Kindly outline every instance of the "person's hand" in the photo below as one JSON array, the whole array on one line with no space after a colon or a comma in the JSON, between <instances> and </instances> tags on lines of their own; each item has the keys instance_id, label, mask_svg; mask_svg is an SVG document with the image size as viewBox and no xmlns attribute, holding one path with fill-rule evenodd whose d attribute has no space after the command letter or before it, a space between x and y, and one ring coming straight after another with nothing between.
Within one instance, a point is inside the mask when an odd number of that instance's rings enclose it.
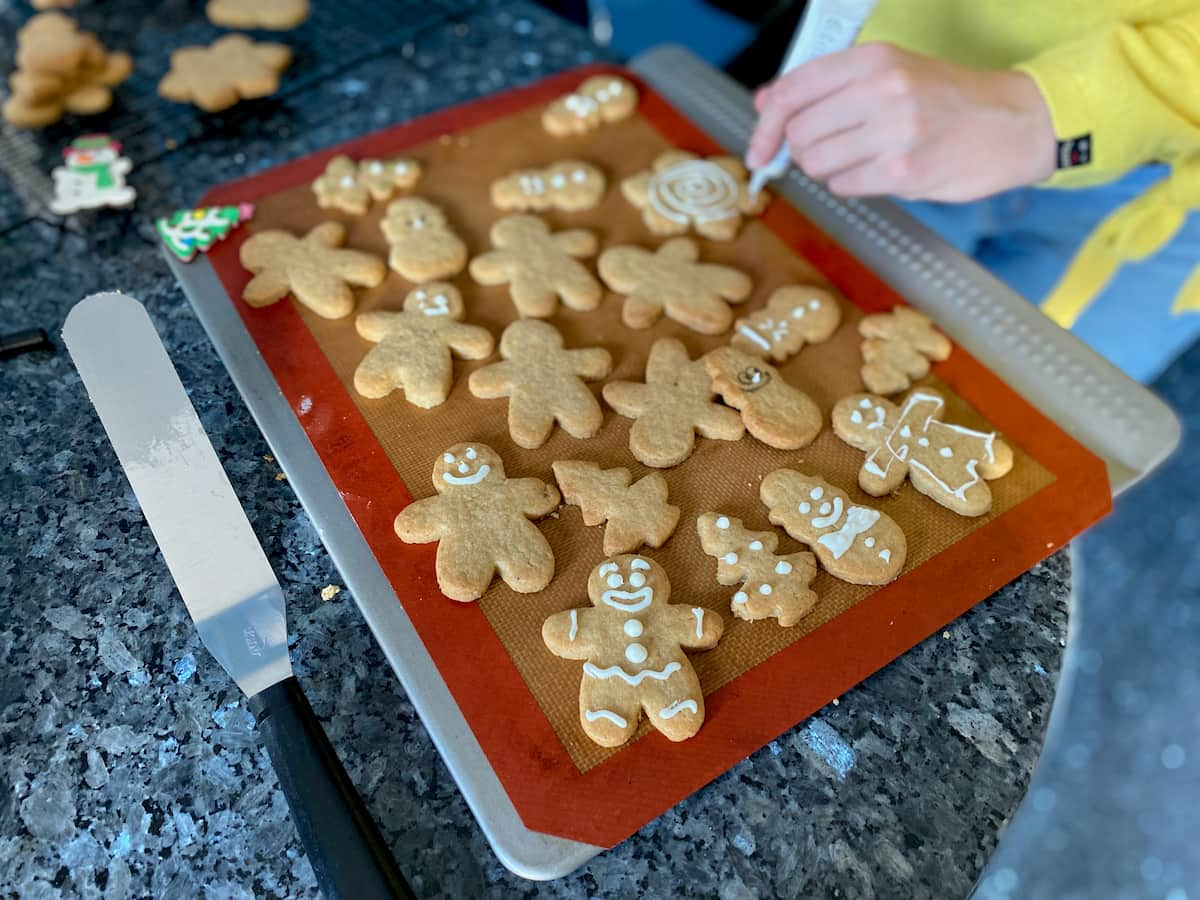
<instances>
[{"instance_id":1,"label":"person's hand","mask_svg":"<svg viewBox=\"0 0 1200 900\"><path fill-rule=\"evenodd\" d=\"M845 196L891 194L910 199L967 201L1043 180L1055 170L1056 140L1048 108L1033 78L1021 72L978 70L915 54L887 44L866 44L806 62L758 91L754 103L760 115L745 160L754 169L769 161L785 141L798 165L809 177L826 182L832 192Z\"/></svg>"}]
</instances>

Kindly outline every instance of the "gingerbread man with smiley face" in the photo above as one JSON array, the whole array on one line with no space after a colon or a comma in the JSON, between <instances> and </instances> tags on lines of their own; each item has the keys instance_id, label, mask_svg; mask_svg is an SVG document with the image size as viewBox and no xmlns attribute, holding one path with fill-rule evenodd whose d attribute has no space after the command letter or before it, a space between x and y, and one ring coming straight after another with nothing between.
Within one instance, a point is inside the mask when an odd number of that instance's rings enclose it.
<instances>
[{"instance_id":1,"label":"gingerbread man with smiley face","mask_svg":"<svg viewBox=\"0 0 1200 900\"><path fill-rule=\"evenodd\" d=\"M397 515L394 527L399 538L407 543L439 542L435 567L439 586L446 597L466 603L483 596L496 572L513 591L532 594L545 588L553 577L555 565L553 553L546 539L530 520L547 516L556 509L561 498L557 489L536 478L507 479L501 459L492 448L480 443L464 443L450 447L435 463L432 480L438 495L411 503Z\"/></svg>"},{"instance_id":2,"label":"gingerbread man with smiley face","mask_svg":"<svg viewBox=\"0 0 1200 900\"><path fill-rule=\"evenodd\" d=\"M584 661L580 695L580 722L585 733L600 746L617 747L633 736L644 709L652 725L674 742L695 736L704 721L704 699L698 677L683 650L715 648L724 630L720 615L702 607L670 603L670 583L664 570L655 562L639 555L622 555L603 561L590 574L587 591L593 607L562 611L545 620L542 632L545 643L554 655Z\"/></svg>"},{"instance_id":3,"label":"gingerbread man with smiley face","mask_svg":"<svg viewBox=\"0 0 1200 900\"><path fill-rule=\"evenodd\" d=\"M355 325L360 336L377 344L366 355L355 371L354 385L360 395L370 398L381 398L401 388L407 400L418 407L433 408L446 400L453 382L452 354L464 359L479 360L491 355L494 345L492 334L482 327L463 323L464 305L460 292L452 285L445 283L429 283L416 288L406 296L402 311L372 311L358 315Z\"/></svg>"}]
</instances>

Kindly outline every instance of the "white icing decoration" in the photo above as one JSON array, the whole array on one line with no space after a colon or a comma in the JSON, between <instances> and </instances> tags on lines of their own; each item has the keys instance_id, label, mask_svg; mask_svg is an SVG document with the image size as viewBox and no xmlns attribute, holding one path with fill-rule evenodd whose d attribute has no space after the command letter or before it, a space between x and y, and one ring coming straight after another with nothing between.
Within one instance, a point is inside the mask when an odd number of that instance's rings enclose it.
<instances>
[{"instance_id":1,"label":"white icing decoration","mask_svg":"<svg viewBox=\"0 0 1200 900\"><path fill-rule=\"evenodd\" d=\"M718 529L724 530L730 528L730 522L728 518L723 515L716 520L715 524Z\"/></svg>"},{"instance_id":2,"label":"white icing decoration","mask_svg":"<svg viewBox=\"0 0 1200 900\"><path fill-rule=\"evenodd\" d=\"M748 595L743 591L739 591L734 594L732 598L732 602L738 604L745 604L748 600Z\"/></svg>"},{"instance_id":3,"label":"white icing decoration","mask_svg":"<svg viewBox=\"0 0 1200 900\"><path fill-rule=\"evenodd\" d=\"M944 447L939 450L939 454L944 458L948 458L952 457L953 453L951 447Z\"/></svg>"},{"instance_id":4,"label":"white icing decoration","mask_svg":"<svg viewBox=\"0 0 1200 900\"><path fill-rule=\"evenodd\" d=\"M891 557L891 551L888 549L884 549L879 552L878 556L886 562L889 562Z\"/></svg>"},{"instance_id":5,"label":"white icing decoration","mask_svg":"<svg viewBox=\"0 0 1200 900\"><path fill-rule=\"evenodd\" d=\"M880 519L880 512L871 509L859 507L850 507L846 515L846 521L838 531L825 534L818 538L818 543L827 548L832 554L835 560L841 558L850 548L856 537L871 528Z\"/></svg>"},{"instance_id":6,"label":"white icing decoration","mask_svg":"<svg viewBox=\"0 0 1200 900\"><path fill-rule=\"evenodd\" d=\"M478 454L475 448L470 446L465 450L465 455L467 458L472 460L476 458Z\"/></svg>"},{"instance_id":7,"label":"white icing decoration","mask_svg":"<svg viewBox=\"0 0 1200 900\"><path fill-rule=\"evenodd\" d=\"M601 601L613 608L626 613L636 613L648 607L653 600L653 591L648 585L636 591L623 591L611 589L602 594Z\"/></svg>"},{"instance_id":8,"label":"white icing decoration","mask_svg":"<svg viewBox=\"0 0 1200 900\"><path fill-rule=\"evenodd\" d=\"M798 306L793 309L791 314L793 318L799 319L803 318L806 314L806 310L801 306Z\"/></svg>"},{"instance_id":9,"label":"white icing decoration","mask_svg":"<svg viewBox=\"0 0 1200 900\"><path fill-rule=\"evenodd\" d=\"M346 175L339 180L339 185L343 187L350 187L355 185L355 180L352 176Z\"/></svg>"},{"instance_id":10,"label":"white icing decoration","mask_svg":"<svg viewBox=\"0 0 1200 900\"><path fill-rule=\"evenodd\" d=\"M459 473L464 474L468 473L470 469L469 464L465 461L460 461L458 464L457 469Z\"/></svg>"},{"instance_id":11,"label":"white icing decoration","mask_svg":"<svg viewBox=\"0 0 1200 900\"><path fill-rule=\"evenodd\" d=\"M818 510L819 514L823 516L828 515L832 508L832 507L829 501L824 501L821 505Z\"/></svg>"},{"instance_id":12,"label":"white icing decoration","mask_svg":"<svg viewBox=\"0 0 1200 900\"><path fill-rule=\"evenodd\" d=\"M607 579L607 583L610 588L618 588L622 586L624 582L623 577L618 573L614 573L609 575Z\"/></svg>"},{"instance_id":13,"label":"white icing decoration","mask_svg":"<svg viewBox=\"0 0 1200 900\"><path fill-rule=\"evenodd\" d=\"M399 174L405 174L408 170L408 164L403 161L399 161L394 164L394 171Z\"/></svg>"},{"instance_id":14,"label":"white icing decoration","mask_svg":"<svg viewBox=\"0 0 1200 900\"><path fill-rule=\"evenodd\" d=\"M875 546L876 541L874 537L867 537L864 541L864 546L869 549Z\"/></svg>"},{"instance_id":15,"label":"white icing decoration","mask_svg":"<svg viewBox=\"0 0 1200 900\"><path fill-rule=\"evenodd\" d=\"M761 347L764 350L770 351L772 345L754 329L748 325L742 324L738 330L742 335Z\"/></svg>"},{"instance_id":16,"label":"white icing decoration","mask_svg":"<svg viewBox=\"0 0 1200 900\"><path fill-rule=\"evenodd\" d=\"M519 178L519 185L522 191L526 195L542 195L545 191L545 185L543 179L538 175L521 175Z\"/></svg>"},{"instance_id":17,"label":"white icing decoration","mask_svg":"<svg viewBox=\"0 0 1200 900\"><path fill-rule=\"evenodd\" d=\"M570 641L574 641L577 635L578 629L578 611L573 608L570 612L570 621L571 623L568 638Z\"/></svg>"},{"instance_id":18,"label":"white icing decoration","mask_svg":"<svg viewBox=\"0 0 1200 900\"><path fill-rule=\"evenodd\" d=\"M696 619L696 636L698 639L703 637L703 620L704 610L700 608L692 608L692 612Z\"/></svg>"},{"instance_id":19,"label":"white icing decoration","mask_svg":"<svg viewBox=\"0 0 1200 900\"><path fill-rule=\"evenodd\" d=\"M811 510L811 504L806 501L802 501L798 507L799 513L807 515Z\"/></svg>"},{"instance_id":20,"label":"white icing decoration","mask_svg":"<svg viewBox=\"0 0 1200 900\"><path fill-rule=\"evenodd\" d=\"M761 541L757 540L753 540L748 545L749 549L753 551L759 551L763 549L763 545Z\"/></svg>"},{"instance_id":21,"label":"white icing decoration","mask_svg":"<svg viewBox=\"0 0 1200 900\"><path fill-rule=\"evenodd\" d=\"M625 650L625 655L628 660L635 664L639 664L644 663L648 655L647 649L640 643L630 643Z\"/></svg>"},{"instance_id":22,"label":"white icing decoration","mask_svg":"<svg viewBox=\"0 0 1200 900\"><path fill-rule=\"evenodd\" d=\"M577 116L581 118L589 115L598 108L597 102L592 98L584 95L572 93L566 96L563 101L565 108Z\"/></svg>"},{"instance_id":23,"label":"white icing decoration","mask_svg":"<svg viewBox=\"0 0 1200 900\"><path fill-rule=\"evenodd\" d=\"M566 177L559 172L551 177L551 186L558 188L564 187L566 184Z\"/></svg>"},{"instance_id":24,"label":"white icing decoration","mask_svg":"<svg viewBox=\"0 0 1200 900\"><path fill-rule=\"evenodd\" d=\"M644 627L640 621L636 619L629 619L624 623L623 628L625 634L631 637L638 637L643 633Z\"/></svg>"},{"instance_id":25,"label":"white icing decoration","mask_svg":"<svg viewBox=\"0 0 1200 900\"><path fill-rule=\"evenodd\" d=\"M629 578L629 582L633 587L638 588L642 587L646 581L645 575L640 571L634 571Z\"/></svg>"},{"instance_id":26,"label":"white icing decoration","mask_svg":"<svg viewBox=\"0 0 1200 900\"><path fill-rule=\"evenodd\" d=\"M812 488L809 495L811 499L815 501L819 500L823 497L824 493L823 488L817 486Z\"/></svg>"},{"instance_id":27,"label":"white icing decoration","mask_svg":"<svg viewBox=\"0 0 1200 900\"><path fill-rule=\"evenodd\" d=\"M920 437L917 442L919 446L924 447L928 447L930 443L927 437Z\"/></svg>"},{"instance_id":28,"label":"white icing decoration","mask_svg":"<svg viewBox=\"0 0 1200 900\"><path fill-rule=\"evenodd\" d=\"M775 571L777 574L784 575L791 573L793 569L793 567L791 563L785 560L781 560L776 564Z\"/></svg>"},{"instance_id":29,"label":"white icing decoration","mask_svg":"<svg viewBox=\"0 0 1200 900\"><path fill-rule=\"evenodd\" d=\"M841 517L844 505L841 497L834 497L831 509L827 515L812 518L812 527L819 529L827 528L835 524ZM821 506L821 511L826 511L826 507L830 505L826 503Z\"/></svg>"},{"instance_id":30,"label":"white icing decoration","mask_svg":"<svg viewBox=\"0 0 1200 900\"><path fill-rule=\"evenodd\" d=\"M732 565L738 563L738 557L736 553L731 551L727 553L721 558L722 562Z\"/></svg>"},{"instance_id":31,"label":"white icing decoration","mask_svg":"<svg viewBox=\"0 0 1200 900\"><path fill-rule=\"evenodd\" d=\"M851 414L850 418L851 422L857 425L863 423L863 418L861 414L858 410L854 410Z\"/></svg>"},{"instance_id":32,"label":"white icing decoration","mask_svg":"<svg viewBox=\"0 0 1200 900\"><path fill-rule=\"evenodd\" d=\"M910 438L912 435L912 431L908 425L903 425L900 429L900 436L906 438Z\"/></svg>"},{"instance_id":33,"label":"white icing decoration","mask_svg":"<svg viewBox=\"0 0 1200 900\"><path fill-rule=\"evenodd\" d=\"M447 472L443 474L443 478L448 484L457 485L472 485L477 484L483 480L490 472L490 465L484 464L472 475L460 477Z\"/></svg>"},{"instance_id":34,"label":"white icing decoration","mask_svg":"<svg viewBox=\"0 0 1200 900\"><path fill-rule=\"evenodd\" d=\"M809 301L809 307L814 310L820 309L821 305L821 301L816 298Z\"/></svg>"},{"instance_id":35,"label":"white icing decoration","mask_svg":"<svg viewBox=\"0 0 1200 900\"><path fill-rule=\"evenodd\" d=\"M598 573L602 576L609 572L618 570L617 564L612 562L606 562L599 567Z\"/></svg>"},{"instance_id":36,"label":"white icing decoration","mask_svg":"<svg viewBox=\"0 0 1200 900\"><path fill-rule=\"evenodd\" d=\"M608 84L608 92L614 96L620 94L623 90L623 85L620 81L614 80Z\"/></svg>"},{"instance_id":37,"label":"white icing decoration","mask_svg":"<svg viewBox=\"0 0 1200 900\"><path fill-rule=\"evenodd\" d=\"M439 293L432 298L432 302L426 306L423 302L420 308L424 316L441 316L449 314L448 298L445 294ZM469 449L467 454L469 458L474 458L474 453L473 449ZM417 299L423 301L425 298L424 292L421 292L421 296Z\"/></svg>"},{"instance_id":38,"label":"white icing decoration","mask_svg":"<svg viewBox=\"0 0 1200 900\"><path fill-rule=\"evenodd\" d=\"M721 220L737 214L739 187L734 178L724 169L712 162L696 159L686 161L654 173L647 187L647 199L652 208L662 217L681 225Z\"/></svg>"},{"instance_id":39,"label":"white icing decoration","mask_svg":"<svg viewBox=\"0 0 1200 900\"><path fill-rule=\"evenodd\" d=\"M759 593L765 596L769 596L772 592L772 586L764 582L759 588Z\"/></svg>"},{"instance_id":40,"label":"white icing decoration","mask_svg":"<svg viewBox=\"0 0 1200 900\"><path fill-rule=\"evenodd\" d=\"M449 465L455 461L455 457L449 452L445 452L443 455L443 461Z\"/></svg>"},{"instance_id":41,"label":"white icing decoration","mask_svg":"<svg viewBox=\"0 0 1200 900\"><path fill-rule=\"evenodd\" d=\"M869 409L872 405L872 401L868 398L863 398L859 403L860 408L865 409Z\"/></svg>"},{"instance_id":42,"label":"white icing decoration","mask_svg":"<svg viewBox=\"0 0 1200 900\"><path fill-rule=\"evenodd\" d=\"M659 714L662 719L669 719L681 712L685 710L689 710L693 713L698 713L698 706L695 700L691 699L687 699L680 701L676 701L668 706L661 709Z\"/></svg>"},{"instance_id":43,"label":"white icing decoration","mask_svg":"<svg viewBox=\"0 0 1200 900\"><path fill-rule=\"evenodd\" d=\"M618 678L633 686L637 686L647 678L655 680L664 681L681 668L681 664L676 661L671 661L661 670L642 670L635 675L630 675L618 666L614 665L602 669L590 662L585 662L582 669L586 675L603 680Z\"/></svg>"},{"instance_id":44,"label":"white icing decoration","mask_svg":"<svg viewBox=\"0 0 1200 900\"><path fill-rule=\"evenodd\" d=\"M589 723L602 719L609 721L621 728L627 728L628 724L627 720L616 713L606 709L598 710L585 710L584 714Z\"/></svg>"},{"instance_id":45,"label":"white icing decoration","mask_svg":"<svg viewBox=\"0 0 1200 900\"><path fill-rule=\"evenodd\" d=\"M368 171L374 174L381 173L384 169L382 163L376 160L370 162L368 165Z\"/></svg>"},{"instance_id":46,"label":"white icing decoration","mask_svg":"<svg viewBox=\"0 0 1200 900\"><path fill-rule=\"evenodd\" d=\"M886 415L882 407L876 405L873 409L873 413L875 417L875 421L868 424L868 430L874 430L885 426Z\"/></svg>"},{"instance_id":47,"label":"white icing decoration","mask_svg":"<svg viewBox=\"0 0 1200 900\"><path fill-rule=\"evenodd\" d=\"M636 558L631 561L630 566L631 570L648 570L650 567L649 563L645 560L640 558Z\"/></svg>"},{"instance_id":48,"label":"white icing decoration","mask_svg":"<svg viewBox=\"0 0 1200 900\"><path fill-rule=\"evenodd\" d=\"M571 176L572 181L579 183L585 182L587 178L587 173L581 169L575 169Z\"/></svg>"}]
</instances>

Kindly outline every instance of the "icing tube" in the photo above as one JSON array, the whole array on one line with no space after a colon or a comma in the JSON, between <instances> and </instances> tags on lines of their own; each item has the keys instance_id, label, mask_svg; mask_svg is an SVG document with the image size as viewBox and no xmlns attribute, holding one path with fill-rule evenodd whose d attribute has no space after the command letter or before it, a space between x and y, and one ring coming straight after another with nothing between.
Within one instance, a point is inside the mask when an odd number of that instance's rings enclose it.
<instances>
[{"instance_id":1,"label":"icing tube","mask_svg":"<svg viewBox=\"0 0 1200 900\"><path fill-rule=\"evenodd\" d=\"M814 58L849 48L857 38L878 0L809 0L802 22L779 71L779 76ZM785 142L773 159L764 166L753 171L750 182L750 195L756 197L767 182L783 175L791 161L788 148Z\"/></svg>"}]
</instances>

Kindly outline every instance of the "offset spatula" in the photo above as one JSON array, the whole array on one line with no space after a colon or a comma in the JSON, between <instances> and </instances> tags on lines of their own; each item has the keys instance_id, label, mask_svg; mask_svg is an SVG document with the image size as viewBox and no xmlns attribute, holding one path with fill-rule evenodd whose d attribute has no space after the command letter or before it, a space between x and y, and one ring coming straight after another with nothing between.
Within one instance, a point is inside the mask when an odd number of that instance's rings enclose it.
<instances>
[{"instance_id":1,"label":"offset spatula","mask_svg":"<svg viewBox=\"0 0 1200 900\"><path fill-rule=\"evenodd\" d=\"M247 696L321 890L329 898L413 897L289 666L284 595L147 313L138 301L115 292L89 296L71 310L63 327L64 340L204 643Z\"/></svg>"}]
</instances>

